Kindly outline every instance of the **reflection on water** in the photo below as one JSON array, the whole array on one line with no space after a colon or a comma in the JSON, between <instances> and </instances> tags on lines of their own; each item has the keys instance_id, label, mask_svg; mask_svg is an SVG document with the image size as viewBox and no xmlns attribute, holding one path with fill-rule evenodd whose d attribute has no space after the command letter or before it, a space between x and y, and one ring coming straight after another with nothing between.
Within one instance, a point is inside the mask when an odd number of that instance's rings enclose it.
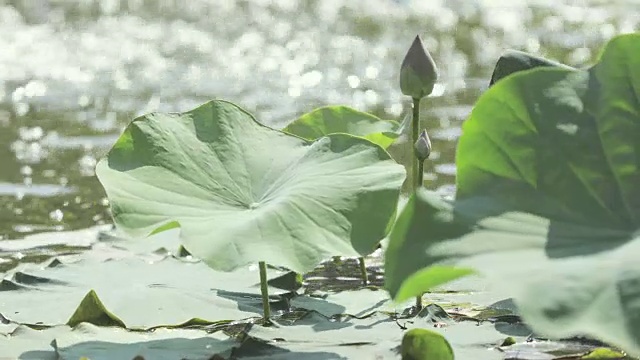
<instances>
[{"instance_id":1,"label":"reflection on water","mask_svg":"<svg viewBox=\"0 0 640 360\"><path fill-rule=\"evenodd\" d=\"M424 102L423 124L433 135L434 159L426 165L428 186L450 193L455 175L454 151L461 124L475 100L486 87L495 61L505 47L537 53L578 67L591 61L602 44L614 34L636 30L640 18L626 10L632 1L513 1L506 6L490 0L400 0L347 1L343 0L217 0L213 1L143 0L0 0L0 159L0 238L19 238L28 233L54 229L73 229L108 221L107 203L93 173L93 167L133 117L151 111L185 111L213 97L229 99L256 114L261 121L279 127L315 106L327 104L346 104L387 118L400 119L409 107L397 88L398 65L416 33L421 34L440 67L442 94ZM399 162L409 158L409 147L397 146L391 150Z\"/></svg>"}]
</instances>

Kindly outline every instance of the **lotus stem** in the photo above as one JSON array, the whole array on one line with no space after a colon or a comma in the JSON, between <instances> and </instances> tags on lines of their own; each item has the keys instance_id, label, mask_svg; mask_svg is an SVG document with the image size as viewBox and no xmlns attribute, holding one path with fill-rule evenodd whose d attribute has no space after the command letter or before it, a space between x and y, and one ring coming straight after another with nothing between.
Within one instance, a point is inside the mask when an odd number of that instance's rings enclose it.
<instances>
[{"instance_id":1,"label":"lotus stem","mask_svg":"<svg viewBox=\"0 0 640 360\"><path fill-rule=\"evenodd\" d=\"M415 300L416 300L415 306L416 308L416 313L418 313L423 309L422 300L422 293L420 296L416 296Z\"/></svg>"},{"instance_id":2,"label":"lotus stem","mask_svg":"<svg viewBox=\"0 0 640 360\"><path fill-rule=\"evenodd\" d=\"M412 177L414 190L418 189L423 184L423 180L424 164L418 157L414 150L412 153ZM413 102L412 129L412 146L418 141L419 135L420 111L420 98L413 98ZM416 311L420 311L422 308L422 295L416 297Z\"/></svg>"},{"instance_id":3,"label":"lotus stem","mask_svg":"<svg viewBox=\"0 0 640 360\"><path fill-rule=\"evenodd\" d=\"M417 177L419 186L422 186L424 182L424 161L420 160L418 160L418 175ZM416 296L416 302L415 304L416 308L416 312L420 312L422 309L422 296L423 294L418 295L420 296Z\"/></svg>"},{"instance_id":4,"label":"lotus stem","mask_svg":"<svg viewBox=\"0 0 640 360\"><path fill-rule=\"evenodd\" d=\"M265 324L269 322L271 314L270 313L269 295L268 290L267 275L266 262L259 262L259 270L261 290L262 299L263 307L263 317Z\"/></svg>"},{"instance_id":5,"label":"lotus stem","mask_svg":"<svg viewBox=\"0 0 640 360\"><path fill-rule=\"evenodd\" d=\"M413 102L412 129L412 146L417 142L419 137L420 109L420 98L413 98ZM419 173L420 161L414 151L411 152L413 153L412 160L412 174L413 188L416 189L422 185L418 178L420 176Z\"/></svg>"},{"instance_id":6,"label":"lotus stem","mask_svg":"<svg viewBox=\"0 0 640 360\"><path fill-rule=\"evenodd\" d=\"M418 186L416 186L416 189L423 185L424 183L424 161L420 160L418 160L417 167L418 171L417 180Z\"/></svg>"},{"instance_id":7,"label":"lotus stem","mask_svg":"<svg viewBox=\"0 0 640 360\"><path fill-rule=\"evenodd\" d=\"M407 52L401 66L400 75L400 88L403 94L409 96L413 99L412 126L412 144L414 148L411 165L412 181L414 192L423 185L423 162L428 157L431 150L431 145L428 136L424 130L422 138L419 133L420 113L420 100L424 97L432 93L438 77L438 72L437 67L433 59L429 53L425 48L420 36L418 35ZM422 293L420 297L416 297L416 307L419 312L422 308Z\"/></svg>"},{"instance_id":8,"label":"lotus stem","mask_svg":"<svg viewBox=\"0 0 640 360\"><path fill-rule=\"evenodd\" d=\"M359 257L358 259L363 285L368 285L368 275L364 257Z\"/></svg>"}]
</instances>

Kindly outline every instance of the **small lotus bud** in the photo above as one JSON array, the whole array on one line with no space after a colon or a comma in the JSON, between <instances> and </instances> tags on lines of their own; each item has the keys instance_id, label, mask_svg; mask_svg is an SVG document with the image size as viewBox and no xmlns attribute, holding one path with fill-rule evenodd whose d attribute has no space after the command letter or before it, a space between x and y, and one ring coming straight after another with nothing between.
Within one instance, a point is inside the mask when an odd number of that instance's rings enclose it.
<instances>
[{"instance_id":1,"label":"small lotus bud","mask_svg":"<svg viewBox=\"0 0 640 360\"><path fill-rule=\"evenodd\" d=\"M432 93L433 89L438 77L438 71L435 63L428 51L424 47L419 34L415 39L408 51L402 63L400 74L400 86L402 93L415 99L420 99Z\"/></svg>"},{"instance_id":2,"label":"small lotus bud","mask_svg":"<svg viewBox=\"0 0 640 360\"><path fill-rule=\"evenodd\" d=\"M423 360L427 359L448 360L454 360L454 352L450 344L442 334L428 329L418 328L414 328L407 331L402 338L400 349L402 360Z\"/></svg>"},{"instance_id":3,"label":"small lotus bud","mask_svg":"<svg viewBox=\"0 0 640 360\"><path fill-rule=\"evenodd\" d=\"M431 152L431 142L425 129L420 134L418 140L415 142L414 147L415 154L419 161L425 161L429 156Z\"/></svg>"}]
</instances>

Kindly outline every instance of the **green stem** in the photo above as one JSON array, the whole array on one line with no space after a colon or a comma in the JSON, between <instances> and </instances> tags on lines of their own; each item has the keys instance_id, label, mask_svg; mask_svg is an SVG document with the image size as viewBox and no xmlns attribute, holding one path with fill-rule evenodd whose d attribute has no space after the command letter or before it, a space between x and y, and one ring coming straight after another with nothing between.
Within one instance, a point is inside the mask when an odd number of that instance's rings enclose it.
<instances>
[{"instance_id":1,"label":"green stem","mask_svg":"<svg viewBox=\"0 0 640 360\"><path fill-rule=\"evenodd\" d=\"M270 320L270 309L268 289L266 262L259 262L260 283L261 287L261 291L263 306L263 318L266 324Z\"/></svg>"},{"instance_id":2,"label":"green stem","mask_svg":"<svg viewBox=\"0 0 640 360\"><path fill-rule=\"evenodd\" d=\"M423 161L420 161L414 151L412 151L412 178L414 191L423 185L424 167ZM412 139L411 148L413 148L418 140L419 135L420 115L420 98L413 98L412 132ZM422 308L422 294L416 297L416 311L420 311Z\"/></svg>"},{"instance_id":3,"label":"green stem","mask_svg":"<svg viewBox=\"0 0 640 360\"><path fill-rule=\"evenodd\" d=\"M361 275L362 281L363 281L363 285L368 285L368 276L365 261L364 257L360 257L358 258Z\"/></svg>"},{"instance_id":4,"label":"green stem","mask_svg":"<svg viewBox=\"0 0 640 360\"><path fill-rule=\"evenodd\" d=\"M420 114L420 103L421 99L417 98L413 98L413 102L412 129L412 135L411 150L418 140L419 136ZM418 180L419 173L418 170L419 165L419 161L414 151L412 151L412 174L413 188L416 189L421 185Z\"/></svg>"}]
</instances>

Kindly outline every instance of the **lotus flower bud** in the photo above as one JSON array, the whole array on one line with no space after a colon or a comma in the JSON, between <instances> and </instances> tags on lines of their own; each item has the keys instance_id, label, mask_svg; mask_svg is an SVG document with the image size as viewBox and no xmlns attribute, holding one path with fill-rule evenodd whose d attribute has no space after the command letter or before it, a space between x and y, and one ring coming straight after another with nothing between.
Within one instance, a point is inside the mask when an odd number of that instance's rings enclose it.
<instances>
[{"instance_id":1,"label":"lotus flower bud","mask_svg":"<svg viewBox=\"0 0 640 360\"><path fill-rule=\"evenodd\" d=\"M400 74L400 86L402 93L415 99L420 99L428 95L432 92L438 77L438 71L435 63L428 51L424 47L419 34L415 39L408 51L402 63Z\"/></svg>"},{"instance_id":2,"label":"lotus flower bud","mask_svg":"<svg viewBox=\"0 0 640 360\"><path fill-rule=\"evenodd\" d=\"M454 360L454 353L451 346L444 336L437 332L428 329L414 328L407 331L403 336L400 349L402 360L424 360L428 359L449 360Z\"/></svg>"},{"instance_id":3,"label":"lotus flower bud","mask_svg":"<svg viewBox=\"0 0 640 360\"><path fill-rule=\"evenodd\" d=\"M414 145L414 150L417 157L419 161L425 161L429 156L431 152L431 142L426 131L423 129Z\"/></svg>"}]
</instances>

